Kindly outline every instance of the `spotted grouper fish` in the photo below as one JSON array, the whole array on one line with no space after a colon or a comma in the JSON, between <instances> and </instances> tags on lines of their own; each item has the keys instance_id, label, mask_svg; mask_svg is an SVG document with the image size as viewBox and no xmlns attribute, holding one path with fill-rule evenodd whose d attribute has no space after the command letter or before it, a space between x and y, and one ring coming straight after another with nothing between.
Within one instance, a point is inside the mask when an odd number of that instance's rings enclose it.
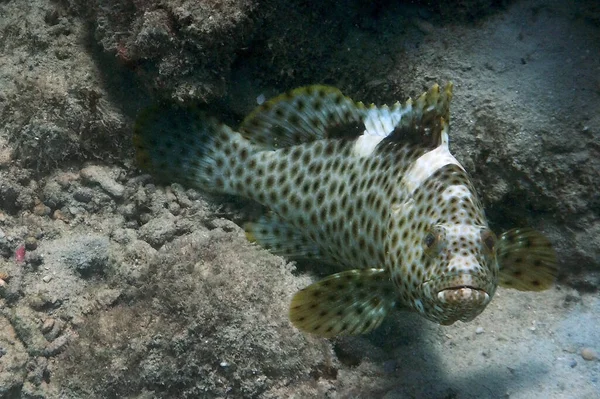
<instances>
[{"instance_id":1,"label":"spotted grouper fish","mask_svg":"<svg viewBox=\"0 0 600 399\"><path fill-rule=\"evenodd\" d=\"M529 291L543 290L551 286L557 273L556 255L548 239L530 228L517 228L496 236L490 228L472 182L464 168L448 150L449 106L452 95L452 83L441 89L437 84L417 99L382 107L355 102L335 88L324 86L303 87L279 96L258 107L235 130L199 112L176 106L145 111L139 117L134 136L138 162L141 167L169 180L202 190L241 196L257 201L269 209L269 213L246 226L247 236L275 253L294 258L311 258L316 265L333 264L340 270L296 293L291 300L290 319L299 330L326 337L366 333L377 327L392 309L415 311L432 321L445 325L475 319L491 301L498 285Z\"/></svg>"}]
</instances>

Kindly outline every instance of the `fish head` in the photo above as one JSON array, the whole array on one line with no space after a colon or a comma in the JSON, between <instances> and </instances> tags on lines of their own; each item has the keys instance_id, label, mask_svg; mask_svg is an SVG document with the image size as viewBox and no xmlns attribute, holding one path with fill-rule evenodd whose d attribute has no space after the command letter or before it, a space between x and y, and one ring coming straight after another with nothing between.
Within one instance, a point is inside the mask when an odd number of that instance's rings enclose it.
<instances>
[{"instance_id":1,"label":"fish head","mask_svg":"<svg viewBox=\"0 0 600 399\"><path fill-rule=\"evenodd\" d=\"M496 235L485 225L448 221L442 222L438 220L430 224L417 222L410 228L413 234L408 234L408 238L402 242L395 258L397 263L391 266L391 276L399 294L399 302L430 320L443 325L450 325L457 321L470 321L482 312L494 296L498 282L498 263L496 257Z\"/></svg>"},{"instance_id":2,"label":"fish head","mask_svg":"<svg viewBox=\"0 0 600 399\"><path fill-rule=\"evenodd\" d=\"M437 224L425 234L423 245L423 256L424 278L419 287L423 315L431 320L447 326L457 321L470 321L482 312L492 299L498 283L498 264L495 253L496 237L489 227L466 224Z\"/></svg>"}]
</instances>

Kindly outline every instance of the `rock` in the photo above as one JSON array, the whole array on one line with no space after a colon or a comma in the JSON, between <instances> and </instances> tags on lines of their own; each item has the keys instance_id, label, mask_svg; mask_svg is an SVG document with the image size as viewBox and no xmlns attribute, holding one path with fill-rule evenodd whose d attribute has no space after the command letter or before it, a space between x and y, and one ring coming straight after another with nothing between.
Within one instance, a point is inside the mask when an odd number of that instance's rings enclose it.
<instances>
[{"instance_id":1,"label":"rock","mask_svg":"<svg viewBox=\"0 0 600 399\"><path fill-rule=\"evenodd\" d=\"M50 332L53 327L55 323L55 320L52 318L47 318L44 322L41 329L42 333L46 333Z\"/></svg>"},{"instance_id":2,"label":"rock","mask_svg":"<svg viewBox=\"0 0 600 399\"><path fill-rule=\"evenodd\" d=\"M93 274L103 273L108 261L108 257L109 239L105 236L93 234L88 234L90 235L74 238L71 242L62 255L64 259L64 263L68 266L73 268L83 276L88 277Z\"/></svg>"},{"instance_id":3,"label":"rock","mask_svg":"<svg viewBox=\"0 0 600 399\"><path fill-rule=\"evenodd\" d=\"M175 217L170 214L165 214L160 217L152 218L140 228L139 232L140 238L147 242L155 248L161 247L165 243L170 241L174 238L178 231Z\"/></svg>"},{"instance_id":4,"label":"rock","mask_svg":"<svg viewBox=\"0 0 600 399\"><path fill-rule=\"evenodd\" d=\"M585 347L586 348L582 348L581 353L582 358L585 360L590 361L597 360L598 358L598 354L593 348Z\"/></svg>"},{"instance_id":5,"label":"rock","mask_svg":"<svg viewBox=\"0 0 600 399\"><path fill-rule=\"evenodd\" d=\"M93 199L93 195L94 195L93 191L88 188L79 188L73 195L73 197L76 201L84 203L88 203Z\"/></svg>"},{"instance_id":6,"label":"rock","mask_svg":"<svg viewBox=\"0 0 600 399\"><path fill-rule=\"evenodd\" d=\"M55 356L60 353L64 350L67 344L71 340L71 336L68 334L63 334L47 345L43 352L43 356L47 357L51 357Z\"/></svg>"},{"instance_id":7,"label":"rock","mask_svg":"<svg viewBox=\"0 0 600 399\"><path fill-rule=\"evenodd\" d=\"M0 397L15 397L11 393L17 392L22 385L26 377L27 372L26 367L28 356L24 346L18 338L15 330L7 318L0 316L0 368Z\"/></svg>"},{"instance_id":8,"label":"rock","mask_svg":"<svg viewBox=\"0 0 600 399\"><path fill-rule=\"evenodd\" d=\"M22 305L16 305L7 315L10 319L10 323L14 329L18 338L23 342L29 355L36 356L42 353L48 342L42 334L37 325L35 315L29 307Z\"/></svg>"},{"instance_id":9,"label":"rock","mask_svg":"<svg viewBox=\"0 0 600 399\"><path fill-rule=\"evenodd\" d=\"M33 250L37 249L37 241L35 237L30 236L26 238L25 243L25 249L29 251L33 251Z\"/></svg>"},{"instance_id":10,"label":"rock","mask_svg":"<svg viewBox=\"0 0 600 399\"><path fill-rule=\"evenodd\" d=\"M110 169L105 167L95 165L93 166L89 166L81 170L81 175L84 181L90 183L95 183L99 185L109 194L114 197L120 198L124 195L125 187L116 181L111 175Z\"/></svg>"},{"instance_id":11,"label":"rock","mask_svg":"<svg viewBox=\"0 0 600 399\"><path fill-rule=\"evenodd\" d=\"M33 211L34 214L40 216L46 216L50 214L51 213L51 209L43 203L41 202L34 206Z\"/></svg>"}]
</instances>

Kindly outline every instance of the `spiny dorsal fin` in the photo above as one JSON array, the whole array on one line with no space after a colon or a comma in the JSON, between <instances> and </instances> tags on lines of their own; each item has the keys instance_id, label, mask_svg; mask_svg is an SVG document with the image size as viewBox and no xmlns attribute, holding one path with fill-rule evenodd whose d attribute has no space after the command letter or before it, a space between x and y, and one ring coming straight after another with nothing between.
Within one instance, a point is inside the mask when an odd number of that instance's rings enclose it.
<instances>
[{"instance_id":1,"label":"spiny dorsal fin","mask_svg":"<svg viewBox=\"0 0 600 399\"><path fill-rule=\"evenodd\" d=\"M558 271L556 254L550 242L544 235L530 228L516 228L508 231L501 235L498 243L497 256L500 268L499 277L500 285L508 288L512 288L522 291L540 291L550 288L558 275Z\"/></svg>"},{"instance_id":2,"label":"spiny dorsal fin","mask_svg":"<svg viewBox=\"0 0 600 399\"><path fill-rule=\"evenodd\" d=\"M421 95L417 100L413 102L409 99L404 106L407 110L391 134L388 139L394 141L411 142L418 145L424 145L436 148L441 145L448 147L448 124L450 119L449 108L452 97L453 84L450 82L441 90L438 84L433 85L429 90Z\"/></svg>"},{"instance_id":3,"label":"spiny dorsal fin","mask_svg":"<svg viewBox=\"0 0 600 399\"><path fill-rule=\"evenodd\" d=\"M336 88L322 85L314 85L298 88L278 96L266 102L257 108L245 118L239 128L240 133L250 141L255 144L268 148L276 149L327 138L340 137L355 137L363 133L364 129L363 118L363 105L356 103Z\"/></svg>"},{"instance_id":4,"label":"spiny dorsal fin","mask_svg":"<svg viewBox=\"0 0 600 399\"><path fill-rule=\"evenodd\" d=\"M293 324L299 329L309 333L324 337L331 337L341 335L354 335L366 333L378 327L395 304L395 290L386 269L363 269L346 271L329 276L296 293L293 298L290 307L290 318Z\"/></svg>"},{"instance_id":5,"label":"spiny dorsal fin","mask_svg":"<svg viewBox=\"0 0 600 399\"><path fill-rule=\"evenodd\" d=\"M386 105L379 107L372 104L367 107L362 102L355 102L334 87L318 85L302 87L276 97L255 109L242 123L239 129L243 136L253 143L268 148L275 149L328 138L356 138L362 135L375 136L392 140L437 147L448 142L447 126L449 119L449 104L452 97L452 83L448 83L442 92L437 84L419 97L416 101L408 100L403 104L397 103L390 107Z\"/></svg>"}]
</instances>

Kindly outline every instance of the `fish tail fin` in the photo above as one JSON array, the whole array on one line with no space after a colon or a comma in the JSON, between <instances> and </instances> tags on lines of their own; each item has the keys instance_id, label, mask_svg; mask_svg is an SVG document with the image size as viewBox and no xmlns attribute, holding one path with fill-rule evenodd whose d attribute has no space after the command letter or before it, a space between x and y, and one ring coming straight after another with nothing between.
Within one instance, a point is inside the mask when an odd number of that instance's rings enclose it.
<instances>
[{"instance_id":1,"label":"fish tail fin","mask_svg":"<svg viewBox=\"0 0 600 399\"><path fill-rule=\"evenodd\" d=\"M548 239L540 233L532 229L526 228L516 228L503 233L499 238L497 255L500 268L499 275L499 282L501 286L522 291L541 291L550 288L554 282L558 274L557 260L556 253Z\"/></svg>"},{"instance_id":2,"label":"fish tail fin","mask_svg":"<svg viewBox=\"0 0 600 399\"><path fill-rule=\"evenodd\" d=\"M137 119L134 130L133 141L136 152L136 161L140 168L167 182L178 182L187 186L220 193L237 194L235 180L236 170L244 167L243 163L255 149L246 139L226 125L206 116L194 108L163 104L144 110Z\"/></svg>"}]
</instances>

